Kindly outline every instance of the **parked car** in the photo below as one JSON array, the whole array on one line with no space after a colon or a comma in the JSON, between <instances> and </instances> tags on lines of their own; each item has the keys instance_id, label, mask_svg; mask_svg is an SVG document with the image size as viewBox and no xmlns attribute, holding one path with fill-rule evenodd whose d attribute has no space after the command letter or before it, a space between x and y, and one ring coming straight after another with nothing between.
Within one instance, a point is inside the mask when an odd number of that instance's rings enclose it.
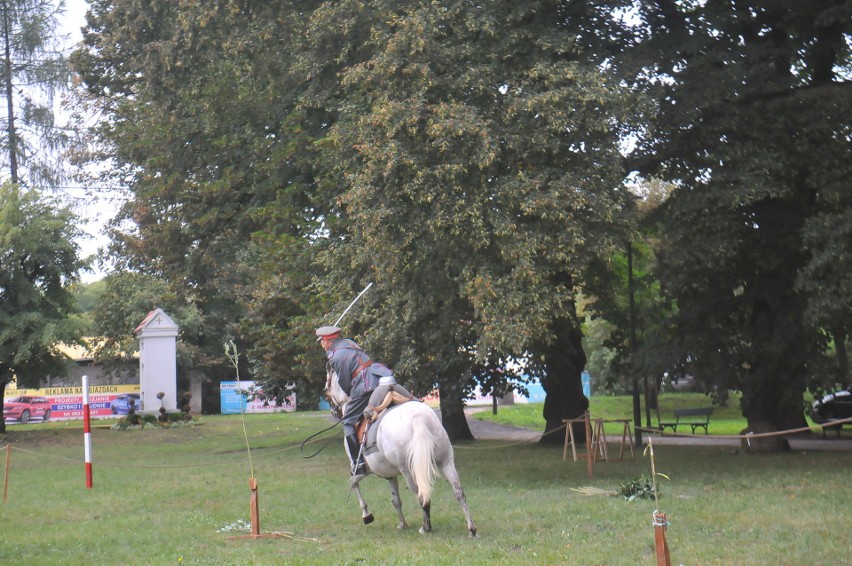
<instances>
[{"instance_id":1,"label":"parked car","mask_svg":"<svg viewBox=\"0 0 852 566\"><path fill-rule=\"evenodd\" d=\"M47 422L51 415L51 405L49 401L46 397L36 396L19 396L3 403L3 419L16 420L23 423L27 423L33 418L39 418L43 422Z\"/></svg>"},{"instance_id":2,"label":"parked car","mask_svg":"<svg viewBox=\"0 0 852 566\"><path fill-rule=\"evenodd\" d=\"M112 414L129 414L131 406L135 410L140 410L140 394L130 393L128 394L120 394L113 399L110 406Z\"/></svg>"},{"instance_id":3,"label":"parked car","mask_svg":"<svg viewBox=\"0 0 852 566\"><path fill-rule=\"evenodd\" d=\"M811 416L814 422L821 424L834 420L840 419L844 419L852 417L852 391L846 389L827 395L813 403L811 410Z\"/></svg>"}]
</instances>

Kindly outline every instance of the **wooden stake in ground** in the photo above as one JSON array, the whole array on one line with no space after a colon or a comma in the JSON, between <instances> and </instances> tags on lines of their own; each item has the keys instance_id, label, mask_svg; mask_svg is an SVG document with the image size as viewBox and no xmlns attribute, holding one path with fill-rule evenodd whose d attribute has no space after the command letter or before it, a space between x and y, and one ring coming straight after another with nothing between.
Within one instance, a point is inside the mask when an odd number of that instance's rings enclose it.
<instances>
[{"instance_id":1,"label":"wooden stake in ground","mask_svg":"<svg viewBox=\"0 0 852 566\"><path fill-rule=\"evenodd\" d=\"M250 499L251 529L252 536L260 536L260 528L258 494L258 486L256 478L252 477L249 482L250 492L251 492Z\"/></svg>"},{"instance_id":2,"label":"wooden stake in ground","mask_svg":"<svg viewBox=\"0 0 852 566\"><path fill-rule=\"evenodd\" d=\"M10 469L11 455L11 445L7 443L6 450L5 464L4 483L4 492L3 499L4 505L7 501L8 493L8 485Z\"/></svg>"},{"instance_id":3,"label":"wooden stake in ground","mask_svg":"<svg viewBox=\"0 0 852 566\"><path fill-rule=\"evenodd\" d=\"M669 550L667 543L665 534L667 526L667 522L665 513L655 511L653 515L654 517L655 542L656 552L657 566L671 566L671 562Z\"/></svg>"},{"instance_id":4,"label":"wooden stake in ground","mask_svg":"<svg viewBox=\"0 0 852 566\"><path fill-rule=\"evenodd\" d=\"M596 447L593 441L593 437L590 419L590 415L589 411L585 411L584 416L585 425L586 445L587 475L592 480L594 476L594 462L596 454Z\"/></svg>"},{"instance_id":5,"label":"wooden stake in ground","mask_svg":"<svg viewBox=\"0 0 852 566\"><path fill-rule=\"evenodd\" d=\"M646 451L650 453L653 491L656 509L653 512L653 521L655 533L655 546L656 550L657 566L671 566L671 562L669 550L666 539L665 533L668 524L665 513L659 511L659 503L657 483L656 482L657 474L655 466L655 462L652 438L649 435ZM659 475L668 479L663 473Z\"/></svg>"}]
</instances>

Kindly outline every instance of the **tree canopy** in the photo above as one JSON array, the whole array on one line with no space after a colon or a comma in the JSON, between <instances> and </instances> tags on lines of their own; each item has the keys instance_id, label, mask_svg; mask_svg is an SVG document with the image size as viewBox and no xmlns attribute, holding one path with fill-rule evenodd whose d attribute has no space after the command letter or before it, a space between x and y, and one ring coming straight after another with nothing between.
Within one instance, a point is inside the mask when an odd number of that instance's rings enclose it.
<instances>
[{"instance_id":1,"label":"tree canopy","mask_svg":"<svg viewBox=\"0 0 852 566\"><path fill-rule=\"evenodd\" d=\"M250 359L252 376L315 390L322 381L322 355L312 340L312 328L331 322L369 281L375 285L345 321L346 330L420 393L439 386L446 425L465 436L460 401L477 382L492 388L511 377L509 359L525 359L528 373L544 377L548 431L585 409L579 379L587 358L580 344L579 291L588 299L587 311L610 319L625 347L624 254L628 240L639 257L647 303L644 349L625 367L655 372L688 359L716 387L742 389L748 421L779 427L801 423L802 392L824 362L830 342L842 360L848 335L849 201L842 188L849 161L849 1L765 2L500 1L438 3L342 0L335 3L226 1L204 6L165 0L93 0L84 33L85 45L72 56L93 105L108 116L96 130L133 196L115 225L114 253L120 266L167 281L176 297L195 306L205 323L197 344L212 357L233 337ZM653 246L639 244L628 174L672 188L646 225Z\"/></svg>"},{"instance_id":2,"label":"tree canopy","mask_svg":"<svg viewBox=\"0 0 852 566\"><path fill-rule=\"evenodd\" d=\"M79 257L79 249L74 240L80 236L75 217L69 210L57 206L34 190L23 190L17 185L6 183L0 186L0 403L6 385L14 380L20 387L37 386L45 376L60 376L66 374L66 360L57 348L59 342L73 343L79 339L79 329L70 315L75 311L76 304L72 288L85 264ZM6 429L0 422L0 432Z\"/></svg>"},{"instance_id":3,"label":"tree canopy","mask_svg":"<svg viewBox=\"0 0 852 566\"><path fill-rule=\"evenodd\" d=\"M777 429L804 425L802 395L808 383L826 370L821 362L830 332L845 341L850 313L830 290L849 276L825 267L848 256L849 240L839 241L832 221L848 215L850 201L844 188L850 172L850 44L852 4L843 1L783 2L717 3L658 2L636 4L644 36L635 48L624 50L623 69L638 68L648 91L656 96L658 110L641 142L634 162L639 172L664 178L677 186L666 205L661 277L666 292L676 300L680 351L692 357L700 377L722 390L743 390L743 412L751 424L764 422ZM818 251L816 244L835 244Z\"/></svg>"}]
</instances>

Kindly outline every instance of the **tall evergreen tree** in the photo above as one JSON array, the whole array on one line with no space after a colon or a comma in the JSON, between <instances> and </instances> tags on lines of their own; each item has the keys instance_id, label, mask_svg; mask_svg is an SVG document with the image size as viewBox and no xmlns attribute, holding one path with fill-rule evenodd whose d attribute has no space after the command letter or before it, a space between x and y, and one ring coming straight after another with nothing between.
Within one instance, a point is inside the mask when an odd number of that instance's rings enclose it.
<instances>
[{"instance_id":1,"label":"tall evergreen tree","mask_svg":"<svg viewBox=\"0 0 852 566\"><path fill-rule=\"evenodd\" d=\"M56 124L53 108L54 95L69 86L71 77L70 68L63 53L63 38L58 33L58 18L64 11L64 1L42 0L0 0L0 59L3 63L0 78L0 90L3 94L3 111L0 115L4 121L2 163L8 170L8 178L13 183L22 183L29 186L55 186L64 175L61 154L71 136Z\"/></svg>"}]
</instances>

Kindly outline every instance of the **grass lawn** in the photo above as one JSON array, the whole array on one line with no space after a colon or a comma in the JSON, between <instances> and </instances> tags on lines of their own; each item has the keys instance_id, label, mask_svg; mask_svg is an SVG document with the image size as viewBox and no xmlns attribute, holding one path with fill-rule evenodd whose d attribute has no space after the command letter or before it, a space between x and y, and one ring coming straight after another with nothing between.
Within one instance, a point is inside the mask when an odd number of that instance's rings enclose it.
<instances>
[{"instance_id":1,"label":"grass lawn","mask_svg":"<svg viewBox=\"0 0 852 566\"><path fill-rule=\"evenodd\" d=\"M94 488L85 489L82 428L63 422L10 427L0 437L0 457L11 445L7 501L0 506L0 565L154 564L256 565L275 564L499 564L654 565L653 501L602 495L587 496L574 489L617 490L621 484L650 473L649 456L596 465L594 479L587 478L585 462L562 462L561 449L488 441L456 444L457 464L480 536L469 539L461 512L444 480L438 482L432 504L433 534L418 534L420 518L413 494L404 492L403 502L411 529L398 532L386 482L373 476L361 484L377 521L364 527L354 495L347 500L346 460L337 428L328 447L313 458L300 456L299 443L330 424L324 412L245 416L245 430L240 416L207 416L199 427L120 432L96 427L92 432ZM671 521L667 533L673 565L782 565L850 563L852 539L847 526L852 520L851 452L801 452L751 456L729 448L670 446L656 448L655 468L662 474L659 507ZM250 522L249 480L253 473L259 483L261 532L291 533L288 538L248 539L243 526ZM306 446L308 456L323 443Z\"/></svg>"}]
</instances>

